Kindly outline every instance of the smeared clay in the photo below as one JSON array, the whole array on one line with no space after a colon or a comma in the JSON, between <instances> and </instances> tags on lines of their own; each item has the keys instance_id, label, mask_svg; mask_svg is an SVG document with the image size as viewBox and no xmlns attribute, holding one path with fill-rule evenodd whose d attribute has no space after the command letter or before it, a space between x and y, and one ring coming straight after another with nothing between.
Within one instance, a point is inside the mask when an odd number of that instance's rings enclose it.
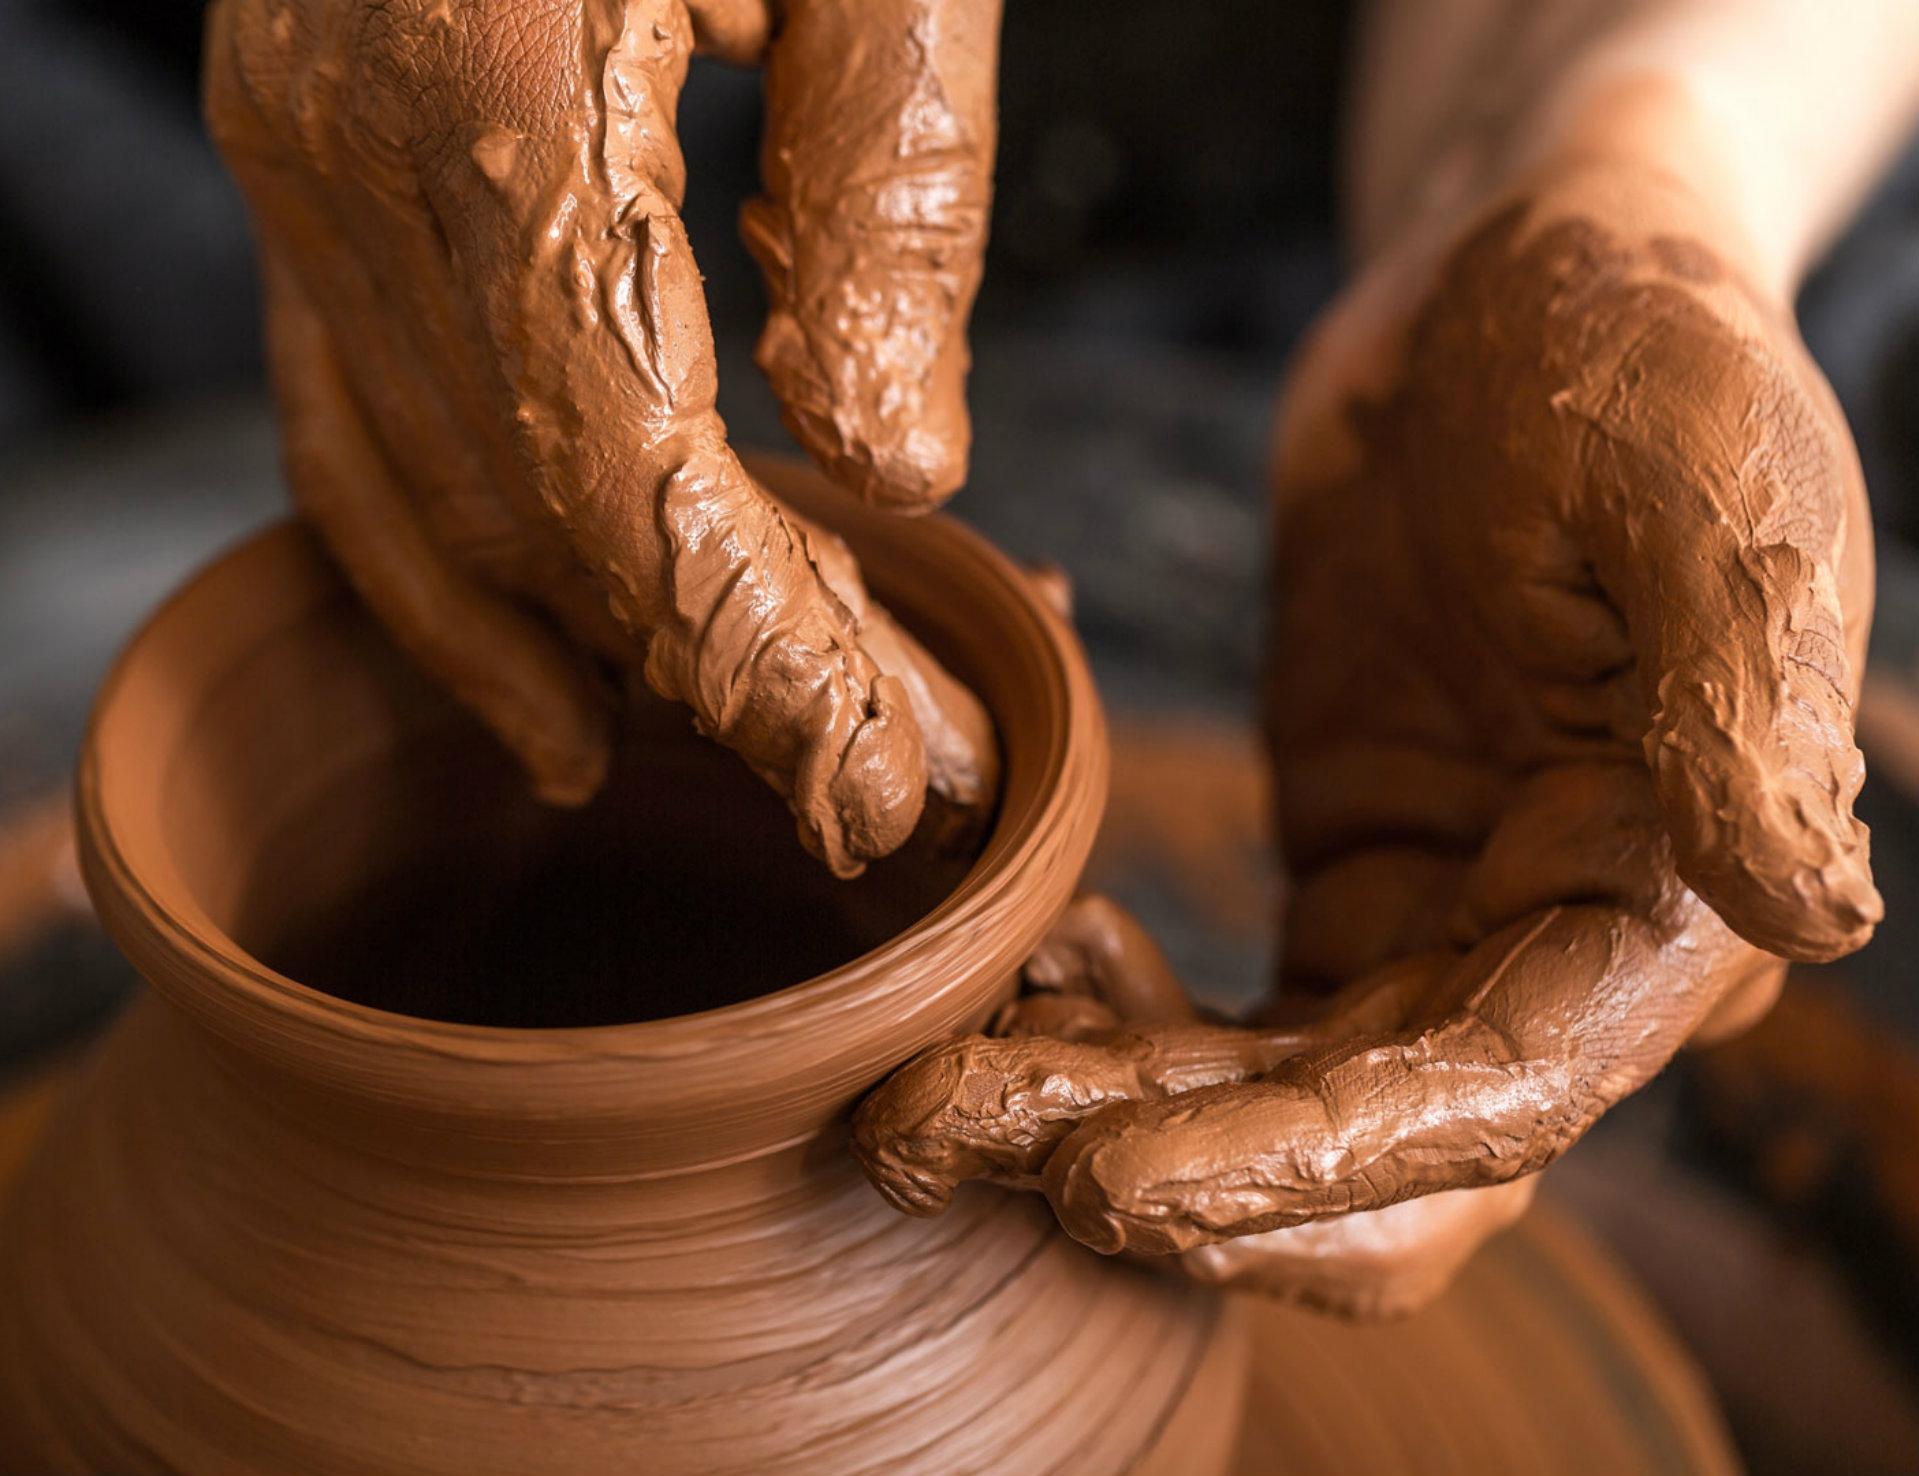
<instances>
[{"instance_id":1,"label":"smeared clay","mask_svg":"<svg viewBox=\"0 0 1919 1476\"><path fill-rule=\"evenodd\" d=\"M992 720L976 696L944 668L933 655L867 593L856 560L843 539L783 505L788 520L802 530L810 556L822 580L857 622L863 644L883 673L902 683L922 736L929 797L949 808L954 820L983 818L998 789L999 763ZM784 478L789 484L796 473L787 467Z\"/></svg>"},{"instance_id":2,"label":"smeared clay","mask_svg":"<svg viewBox=\"0 0 1919 1476\"><path fill-rule=\"evenodd\" d=\"M1360 1030L1387 1028L1405 1018L1405 980L1386 978L1348 1000L1335 1019L1315 1026L1249 1030L1199 1021L1156 946L1127 912L1095 893L1077 898L1023 969L1025 992L996 1016L989 1033L928 1049L863 1102L854 1119L854 1151L883 1195L907 1214L941 1214L959 1182L979 1178L1013 1189L1036 1189L1054 1152L1091 1116L1119 1103L1161 1101L1204 1086L1255 1080L1291 1058ZM1196 1281L1228 1283L1345 1316L1383 1317L1408 1312L1432 1299L1487 1236L1518 1218L1532 1198L1532 1180L1477 1194L1444 1194L1375 1212L1280 1229L1191 1250L1173 1266Z\"/></svg>"},{"instance_id":3,"label":"smeared clay","mask_svg":"<svg viewBox=\"0 0 1919 1476\"><path fill-rule=\"evenodd\" d=\"M996 1015L989 1035L960 1038L928 1049L863 1102L854 1119L853 1150L885 1198L910 1214L943 1212L959 1182L980 1177L1014 1188L1034 1188L1049 1156L1086 1116L1113 1103L1164 1097L1207 1084L1248 1079L1300 1049L1296 1032L1254 1033L1199 1022L1156 947L1133 919L1103 896L1078 897L1021 971L1026 992Z\"/></svg>"},{"instance_id":4,"label":"smeared clay","mask_svg":"<svg viewBox=\"0 0 1919 1476\"><path fill-rule=\"evenodd\" d=\"M969 359L964 329L979 284L989 209L999 0L817 0L788 6L765 70L769 123L761 160L767 195L742 213L742 234L763 270L772 307L756 355L779 396L789 430L835 480L874 502L912 512L935 506L963 482L970 435L963 390Z\"/></svg>"},{"instance_id":5,"label":"smeared clay","mask_svg":"<svg viewBox=\"0 0 1919 1476\"><path fill-rule=\"evenodd\" d=\"M1294 884L1274 1029L1206 1031L1203 1066L1185 1059L1192 1037L1116 1026L1095 1010L1035 1006L1041 1036L959 1042L924 1055L862 1105L855 1136L870 1175L903 1207L936 1211L956 1178L982 1176L1043 1190L1071 1234L1103 1252L1186 1253L1196 1274L1239 1277L1347 1311L1399 1310L1430 1295L1478 1240L1523 1208L1527 1181L1688 1041L1738 1029L1771 1004L1787 956L1829 958L1861 944L1880 913L1852 803L1863 775L1851 731L1872 591L1863 489L1842 421L1789 324L1712 247L1703 210L1671 182L1592 165L1493 208L1432 267L1398 323L1378 283L1325 327L1297 374L1318 400L1284 420L1268 710L1281 836Z\"/></svg>"},{"instance_id":6,"label":"smeared clay","mask_svg":"<svg viewBox=\"0 0 1919 1476\"><path fill-rule=\"evenodd\" d=\"M702 287L677 210L686 184L673 119L695 45L739 61L769 50L768 200L748 213L748 234L775 284L764 357L797 431L828 469L871 499L923 509L958 484L966 457L963 332L983 249L997 7L918 0L856 6L821 0L784 6L776 29L767 6L670 0L221 0L209 10L206 104L211 127L254 210L265 270L271 362L296 500L412 658L488 722L555 803L578 803L600 784L610 725L600 663L642 672L652 689L689 706L701 731L734 749L792 805L803 843L842 876L899 847L917 822L929 780L923 734L937 740L931 779L946 802L985 792L976 704L957 719L938 706L956 687L873 613L848 606L857 577L825 578L807 539L726 446Z\"/></svg>"}]
</instances>

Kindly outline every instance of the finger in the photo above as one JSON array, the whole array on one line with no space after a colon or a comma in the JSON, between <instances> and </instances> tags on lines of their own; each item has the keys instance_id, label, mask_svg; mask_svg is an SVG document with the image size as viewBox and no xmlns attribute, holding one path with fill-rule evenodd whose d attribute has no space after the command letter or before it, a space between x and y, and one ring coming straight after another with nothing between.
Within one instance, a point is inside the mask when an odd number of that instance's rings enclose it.
<instances>
[{"instance_id":1,"label":"finger","mask_svg":"<svg viewBox=\"0 0 1919 1476\"><path fill-rule=\"evenodd\" d=\"M999 753L993 723L983 703L880 605L870 597L850 547L840 537L780 503L782 512L801 532L820 577L851 614L862 645L885 674L898 678L904 686L925 745L928 791L979 823L998 793Z\"/></svg>"},{"instance_id":2,"label":"finger","mask_svg":"<svg viewBox=\"0 0 1919 1476\"><path fill-rule=\"evenodd\" d=\"M1693 1048L1708 1049L1736 1038L1755 1026L1777 1003L1787 976L1787 964L1783 960L1761 955L1746 979L1728 992L1692 1033L1687 1044Z\"/></svg>"},{"instance_id":3,"label":"finger","mask_svg":"<svg viewBox=\"0 0 1919 1476\"><path fill-rule=\"evenodd\" d=\"M57 923L86 914L91 904L78 875L73 824L73 801L65 789L53 798L37 800L23 810L11 810L0 816L0 969L8 966L34 946Z\"/></svg>"},{"instance_id":4,"label":"finger","mask_svg":"<svg viewBox=\"0 0 1919 1476\"><path fill-rule=\"evenodd\" d=\"M802 535L747 475L724 441L702 285L678 211L684 177L673 122L693 38L679 0L535 9L493 0L447 44L443 66L454 103L415 156L431 204L447 233L457 277L485 325L506 404L543 501L564 523L577 554L603 581L620 621L646 643L645 678L658 693L689 705L701 731L734 749L791 804L803 843L843 877L903 844L919 817L926 783L921 739L903 684L883 674L860 645L851 615L822 581ZM578 97L585 105L555 109L554 99Z\"/></svg>"},{"instance_id":5,"label":"finger","mask_svg":"<svg viewBox=\"0 0 1919 1476\"><path fill-rule=\"evenodd\" d=\"M1571 762L1538 771L1515 783L1500 823L1492 830L1461 887L1454 922L1456 941L1467 945L1568 899L1602 902L1639 915L1650 915L1679 889L1675 880L1672 847L1644 769L1623 756L1618 760Z\"/></svg>"},{"instance_id":6,"label":"finger","mask_svg":"<svg viewBox=\"0 0 1919 1476\"><path fill-rule=\"evenodd\" d=\"M298 507L312 522L360 594L415 662L485 722L524 764L541 796L556 804L580 804L592 796L603 779L611 748L606 695L585 665L534 620L452 568L435 550L359 412L333 343L292 272L268 254L265 259L268 351L275 395L280 410L286 469Z\"/></svg>"},{"instance_id":7,"label":"finger","mask_svg":"<svg viewBox=\"0 0 1919 1476\"><path fill-rule=\"evenodd\" d=\"M759 61L765 50L772 31L772 14L767 0L686 0L699 53L736 65L749 65Z\"/></svg>"},{"instance_id":8,"label":"finger","mask_svg":"<svg viewBox=\"0 0 1919 1476\"><path fill-rule=\"evenodd\" d=\"M1123 1025L1197 1022L1198 1016L1158 946L1130 912L1100 893L1077 894L1021 969L1022 993L996 1014L988 1032L996 1036L1038 1035L1079 1042L1115 1032Z\"/></svg>"},{"instance_id":9,"label":"finger","mask_svg":"<svg viewBox=\"0 0 1919 1476\"><path fill-rule=\"evenodd\" d=\"M909 1213L930 1214L943 1210L958 1182L981 1177L1012 1187L1030 1187L1050 1154L1080 1120L1116 1101L1145 1100L1224 1081L1250 1080L1296 1053L1324 1042L1403 1025L1413 999L1429 994L1440 956L1411 957L1344 991L1315 1019L1244 1029L1192 1021L1121 1027L1111 1007L1089 995L1062 991L1086 985L1077 962L1059 966L1060 989L1028 995L1008 1006L995 1021L995 1038L968 1037L931 1048L895 1073L862 1103L854 1118L854 1151L883 1195ZM1084 919L1126 915L1101 899L1061 921L1069 937L1085 927ZM1156 990L1138 996L1168 1014L1170 1002Z\"/></svg>"},{"instance_id":10,"label":"finger","mask_svg":"<svg viewBox=\"0 0 1919 1476\"><path fill-rule=\"evenodd\" d=\"M207 113L227 163L244 189L262 239L323 314L332 341L350 345L354 400L436 551L475 581L549 613L575 642L616 666L635 663L634 641L623 631L523 474L495 389L477 313L455 288L447 235L424 201L385 158L377 169L351 150L351 114L311 97L320 69L306 66L318 44L308 9L274 11L246 4L209 13ZM333 129L299 120L333 112Z\"/></svg>"},{"instance_id":11,"label":"finger","mask_svg":"<svg viewBox=\"0 0 1919 1476\"><path fill-rule=\"evenodd\" d=\"M1304 1036L1295 1031L1252 1031L1201 1025L1164 1025L1093 1033L1084 1039L966 1037L933 1047L900 1069L862 1102L853 1121L853 1150L870 1178L890 1203L911 1214L936 1214L945 1208L959 1182L984 1177L1011 1187L1030 1187L1054 1147L1087 1115L1112 1103L1156 1098L1217 1082L1247 1080L1300 1049Z\"/></svg>"},{"instance_id":12,"label":"finger","mask_svg":"<svg viewBox=\"0 0 1919 1476\"><path fill-rule=\"evenodd\" d=\"M1265 1080L1205 1087L1175 1099L1121 1103L1090 1117L1047 1161L1044 1186L1065 1229L1096 1250L1162 1253L1307 1222L1323 1215L1375 1209L1434 1191L1502 1183L1542 1168L1579 1137L1606 1108L1648 1080L1697 1026L1752 955L1708 909L1684 893L1658 923L1603 906L1560 906L1504 929L1461 958L1445 977L1423 1026L1355 1039L1293 1058Z\"/></svg>"},{"instance_id":13,"label":"finger","mask_svg":"<svg viewBox=\"0 0 1919 1476\"><path fill-rule=\"evenodd\" d=\"M1830 960L1863 944L1884 910L1870 877L1866 831L1851 812L1864 770L1852 736L1860 650L1849 650L1836 562L1857 503L1846 492L1859 473L1849 450L1772 357L1753 350L1729 351L1690 315L1677 312L1642 334L1596 419L1592 456L1601 508L1592 520L1602 582L1623 608L1652 712L1644 747L1684 878L1744 937L1774 953L1805 960ZM1643 384L1688 386L1688 393L1634 394Z\"/></svg>"},{"instance_id":14,"label":"finger","mask_svg":"<svg viewBox=\"0 0 1919 1476\"><path fill-rule=\"evenodd\" d=\"M1329 1218L1196 1248L1177 1259L1179 1267L1194 1280L1251 1292L1349 1319L1375 1320L1409 1315L1439 1296L1487 1239L1516 1222L1531 1205L1539 1180L1533 1177L1487 1188L1436 1193L1377 1210Z\"/></svg>"},{"instance_id":15,"label":"finger","mask_svg":"<svg viewBox=\"0 0 1919 1476\"><path fill-rule=\"evenodd\" d=\"M1318 870L1300 884L1287 907L1281 976L1289 982L1329 981L1336 984L1359 978L1394 959L1447 942L1447 925L1468 863L1463 857L1439 854L1411 846L1378 846L1349 855Z\"/></svg>"},{"instance_id":16,"label":"finger","mask_svg":"<svg viewBox=\"0 0 1919 1476\"><path fill-rule=\"evenodd\" d=\"M1515 788L1506 814L1468 876L1452 926L1464 941L1479 939L1569 897L1604 902L1649 916L1670 905L1675 888L1670 838L1665 834L1644 768L1623 759L1566 764L1530 775ZM1764 1014L1776 996L1786 965L1772 956L1748 947L1742 960L1735 950L1723 965L1726 988L1689 1039L1700 1046L1738 1032Z\"/></svg>"},{"instance_id":17,"label":"finger","mask_svg":"<svg viewBox=\"0 0 1919 1476\"><path fill-rule=\"evenodd\" d=\"M1114 1011L1091 994L1043 990L1019 994L994 1014L986 1033L995 1037L1043 1036L1065 1041L1085 1041L1105 1037L1120 1029L1120 1022Z\"/></svg>"},{"instance_id":18,"label":"finger","mask_svg":"<svg viewBox=\"0 0 1919 1476\"><path fill-rule=\"evenodd\" d=\"M1286 990L1275 991L1256 1013L1253 1023L1266 1027L1299 1030L1314 1028L1322 1039L1334 1040L1376 1035L1405 1027L1418 1013L1421 1006L1433 997L1438 983L1457 962L1457 950L1436 948L1404 956L1338 988L1332 993Z\"/></svg>"},{"instance_id":19,"label":"finger","mask_svg":"<svg viewBox=\"0 0 1919 1476\"><path fill-rule=\"evenodd\" d=\"M1100 893L1079 893L1022 969L1027 989L1090 994L1128 1026L1193 1022L1198 1016L1156 942L1131 913Z\"/></svg>"},{"instance_id":20,"label":"finger","mask_svg":"<svg viewBox=\"0 0 1919 1476\"><path fill-rule=\"evenodd\" d=\"M761 161L766 194L742 212L742 233L765 275L772 307L756 355L782 403L787 427L832 478L873 502L916 512L935 505L963 482L970 440L963 385L969 361L964 332L982 270L995 136L994 87L999 0L789 0L766 64L767 130Z\"/></svg>"},{"instance_id":21,"label":"finger","mask_svg":"<svg viewBox=\"0 0 1919 1476\"><path fill-rule=\"evenodd\" d=\"M1347 736L1307 754L1282 749L1275 770L1283 846L1289 866L1313 869L1349 851L1373 845L1412 844L1431 851L1466 852L1478 846L1496 818L1504 799L1505 779L1490 762L1451 753L1441 744L1376 741ZM1283 702L1292 700L1278 683L1273 695Z\"/></svg>"}]
</instances>

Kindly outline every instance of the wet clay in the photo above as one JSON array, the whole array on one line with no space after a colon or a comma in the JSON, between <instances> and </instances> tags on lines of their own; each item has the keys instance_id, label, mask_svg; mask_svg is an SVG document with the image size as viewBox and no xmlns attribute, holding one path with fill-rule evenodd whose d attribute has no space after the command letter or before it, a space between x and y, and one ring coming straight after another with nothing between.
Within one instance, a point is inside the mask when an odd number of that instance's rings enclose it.
<instances>
[{"instance_id":1,"label":"wet clay","mask_svg":"<svg viewBox=\"0 0 1919 1476\"><path fill-rule=\"evenodd\" d=\"M845 1147L845 1114L855 1098L916 1051L991 1019L1067 903L1098 824L1106 777L1105 733L1090 677L1070 634L1023 573L955 524L846 507L833 520L891 610L990 705L1005 749L999 806L974 863L902 930L786 989L775 974L721 1009L587 1029L496 1029L380 1011L276 972L246 946L289 936L328 899L355 899L423 837L456 836L460 806L513 779L469 717L396 653L306 532L285 526L209 568L140 634L104 688L78 782L80 853L103 924L154 987L105 1042L0 1214L0 1458L35 1472L391 1472L398 1476L631 1471L772 1473L1020 1470L1184 1476L1221 1469L1236 1425L1243 1350L1211 1289L1145 1276L1083 1254L1035 1198L979 1193L934 1224L898 1215L871 1191ZM662 807L653 821L614 827L666 846L683 867L711 765L725 768L728 834L781 824L777 800L661 702L632 709L604 804L622 804L631 743ZM551 818L534 806L485 806L488 854L535 867ZM905 855L842 888L785 846L779 871L857 899ZM630 1017L660 1008L636 978ZM526 998L540 980L490 978ZM773 958L770 936L736 960Z\"/></svg>"},{"instance_id":2,"label":"wet clay","mask_svg":"<svg viewBox=\"0 0 1919 1476\"><path fill-rule=\"evenodd\" d=\"M1750 1023L1777 996L1784 955L1825 959L1863 943L1880 913L1852 803L1862 777L1852 718L1870 608L1870 549L1862 486L1842 421L1783 313L1765 306L1723 262L1678 190L1596 168L1493 211L1442 260L1401 331L1364 350L1392 368L1314 429L1293 424L1280 466L1279 555L1267 704L1281 840L1294 887L1273 1028L1135 1026L1046 1005L1041 1036L969 1039L929 1051L861 1106L857 1143L881 1190L904 1208L934 1213L969 1176L1042 1189L1070 1233L1100 1251L1182 1256L1179 1268L1274 1282L1306 1300L1376 1311L1366 1247L1408 1246L1444 1264L1523 1208L1526 1182L1691 1038L1712 1039ZM1418 1301L1443 1283L1407 1262L1384 1310ZM1296 1256L1290 1268L1257 1253L1272 1234ZM1341 349L1337 322L1312 353Z\"/></svg>"},{"instance_id":3,"label":"wet clay","mask_svg":"<svg viewBox=\"0 0 1919 1476\"><path fill-rule=\"evenodd\" d=\"M1124 1103L1162 1102L1213 1084L1252 1082L1306 1052L1403 1020L1403 981L1388 981L1328 1020L1250 1030L1197 1017L1156 946L1128 913L1101 896L1085 893L1074 902L1022 972L1024 993L995 1016L987 1035L949 1041L924 1052L863 1101L854 1118L853 1150L881 1194L906 1214L943 1214L959 1182L980 1178L1010 1189L1044 1189L1047 1166L1090 1117ZM1437 1295L1488 1237L1516 1221L1533 1199L1534 1180L1520 1180L1488 1191L1442 1193L1365 1213L1253 1233L1147 1264L1197 1281L1226 1284L1346 1317L1382 1318L1414 1311ZM1091 1243L1097 1249L1138 1253L1150 1247Z\"/></svg>"},{"instance_id":4,"label":"wet clay","mask_svg":"<svg viewBox=\"0 0 1919 1476\"><path fill-rule=\"evenodd\" d=\"M766 196L744 218L774 301L760 354L797 436L836 478L877 504L924 510L959 485L967 456L964 327L980 273L989 191L998 6L965 0L801 1L783 6L667 0L404 0L221 0L208 11L206 106L211 129L253 208L266 282L270 360L295 500L410 657L494 728L552 802L581 803L604 779L613 722L604 672L641 673L653 691L690 706L701 731L733 749L791 805L803 844L842 877L905 843L931 786L944 804L991 788L982 709L916 645L867 609L850 567L829 578L811 530L772 498L726 444L701 281L677 212L686 183L673 123L690 56L698 48L767 66Z\"/></svg>"}]
</instances>

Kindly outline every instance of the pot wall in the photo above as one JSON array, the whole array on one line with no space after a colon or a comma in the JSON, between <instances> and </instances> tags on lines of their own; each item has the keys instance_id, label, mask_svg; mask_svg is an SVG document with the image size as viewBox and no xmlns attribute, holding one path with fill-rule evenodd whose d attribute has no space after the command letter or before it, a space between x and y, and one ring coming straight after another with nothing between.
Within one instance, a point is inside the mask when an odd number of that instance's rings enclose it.
<instances>
[{"instance_id":1,"label":"pot wall","mask_svg":"<svg viewBox=\"0 0 1919 1476\"><path fill-rule=\"evenodd\" d=\"M113 1031L0 1220L0 1428L25 1434L5 1456L20 1471L598 1472L1205 1471L1225 1458L1238 1398L1237 1344L1207 1294L1101 1261L1063 1239L1037 1200L978 1191L935 1222L897 1217L865 1186L844 1151L840 1122L856 1095L920 1046L985 1018L1073 890L1104 801L1105 749L1096 700L1073 640L1007 562L955 524L833 511L877 590L989 702L1005 743L1006 797L984 852L946 899L903 933L842 968L724 1010L587 1030L505 1030L413 1020L322 995L269 969L233 936L261 928L262 873L285 874L293 897L330 885L325 858L290 863L282 835L303 791L339 795L336 854L377 853L410 786L377 782L420 737L464 721L394 659L301 532L277 529L215 565L154 619L105 687L80 780L82 855L103 921L155 988ZM805 506L813 484L782 472L780 492Z\"/></svg>"}]
</instances>

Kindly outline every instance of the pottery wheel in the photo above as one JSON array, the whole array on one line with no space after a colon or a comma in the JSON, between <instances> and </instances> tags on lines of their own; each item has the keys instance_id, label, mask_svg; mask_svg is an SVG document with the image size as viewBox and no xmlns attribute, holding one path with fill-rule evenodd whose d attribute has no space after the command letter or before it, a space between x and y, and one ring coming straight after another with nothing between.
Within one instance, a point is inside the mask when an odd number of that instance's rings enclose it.
<instances>
[{"instance_id":1,"label":"pottery wheel","mask_svg":"<svg viewBox=\"0 0 1919 1476\"><path fill-rule=\"evenodd\" d=\"M1248 1297L1238 1307L1252 1331L1254 1358L1236 1470L1239 1476L1523 1476L1731 1476L1739 1470L1701 1376L1624 1274L1562 1215L1536 1208L1521 1224L1488 1246L1443 1299L1410 1319L1382 1326L1352 1327ZM63 1072L54 1070L0 1096L0 1192L19 1168L59 1090Z\"/></svg>"},{"instance_id":2,"label":"pottery wheel","mask_svg":"<svg viewBox=\"0 0 1919 1476\"><path fill-rule=\"evenodd\" d=\"M1401 1323L1357 1327L1247 1299L1255 1351L1237 1470L1240 1476L1319 1476L1324 1473L1416 1473L1420 1476L1487 1476L1492 1473L1610 1476L1632 1473L1730 1473L1740 1469L1701 1375L1621 1269L1560 1213L1537 1207L1519 1225L1487 1246L1440 1301Z\"/></svg>"}]
</instances>

